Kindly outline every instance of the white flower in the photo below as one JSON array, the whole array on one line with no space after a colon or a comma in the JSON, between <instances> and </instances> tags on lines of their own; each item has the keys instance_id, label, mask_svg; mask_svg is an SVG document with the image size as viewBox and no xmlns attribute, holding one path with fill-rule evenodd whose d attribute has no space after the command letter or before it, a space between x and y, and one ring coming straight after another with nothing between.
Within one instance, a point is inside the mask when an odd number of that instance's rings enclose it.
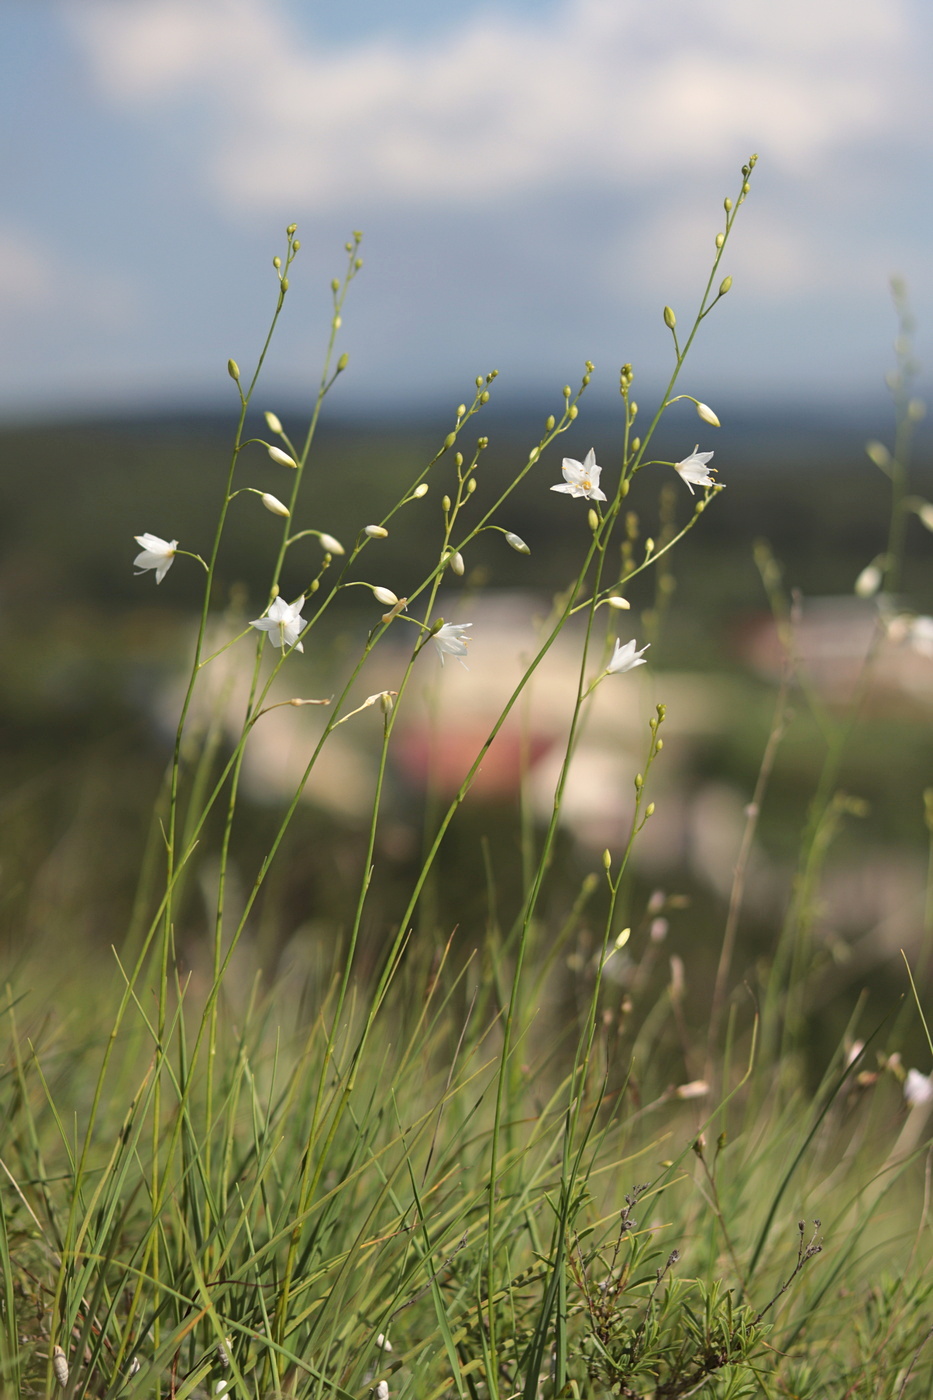
<instances>
[{"instance_id":1,"label":"white flower","mask_svg":"<svg viewBox=\"0 0 933 1400\"><path fill-rule=\"evenodd\" d=\"M599 488L601 469L595 462L595 450L590 448L582 464L574 459L564 458L562 464L564 482L550 487L552 491L568 494L573 497L606 502L607 498Z\"/></svg>"},{"instance_id":2,"label":"white flower","mask_svg":"<svg viewBox=\"0 0 933 1400\"><path fill-rule=\"evenodd\" d=\"M467 653L467 644L471 639L466 633L466 629L472 627L472 623L457 624L453 623L444 623L432 637L443 666L446 653L459 657L462 665L467 669L463 658Z\"/></svg>"},{"instance_id":3,"label":"white flower","mask_svg":"<svg viewBox=\"0 0 933 1400\"><path fill-rule=\"evenodd\" d=\"M390 1392L386 1380L382 1380L377 1383L375 1390L375 1400L389 1400Z\"/></svg>"},{"instance_id":4,"label":"white flower","mask_svg":"<svg viewBox=\"0 0 933 1400\"><path fill-rule=\"evenodd\" d=\"M303 651L303 645L298 639L307 622L299 615L306 598L302 596L290 605L281 597L277 597L271 605L265 617L253 621L249 624L258 630L269 633L271 644L275 647L295 647L299 651Z\"/></svg>"},{"instance_id":5,"label":"white flower","mask_svg":"<svg viewBox=\"0 0 933 1400\"><path fill-rule=\"evenodd\" d=\"M387 1352L392 1352L393 1348L389 1340L381 1333L376 1336L376 1346L381 1349Z\"/></svg>"},{"instance_id":6,"label":"white flower","mask_svg":"<svg viewBox=\"0 0 933 1400\"><path fill-rule=\"evenodd\" d=\"M709 472L717 469L706 469L706 465L715 453L699 453L696 445L692 453L680 462L675 464L675 468L688 486L692 495L694 485L705 486L711 486L716 484Z\"/></svg>"},{"instance_id":7,"label":"white flower","mask_svg":"<svg viewBox=\"0 0 933 1400\"><path fill-rule=\"evenodd\" d=\"M636 651L636 642L634 638L624 645L617 639L612 657L607 667L607 674L617 674L626 672L641 664L646 664L643 658L643 653L651 644L646 644L640 651Z\"/></svg>"},{"instance_id":8,"label":"white flower","mask_svg":"<svg viewBox=\"0 0 933 1400\"><path fill-rule=\"evenodd\" d=\"M156 570L156 584L160 583L173 562L178 544L177 540L168 542L150 533L146 533L133 538L143 547L133 562L138 575L151 569Z\"/></svg>"},{"instance_id":9,"label":"white flower","mask_svg":"<svg viewBox=\"0 0 933 1400\"><path fill-rule=\"evenodd\" d=\"M907 1073L903 1089L904 1097L909 1106L913 1107L930 1102L933 1098L933 1083L930 1076L922 1074L919 1070L911 1068Z\"/></svg>"},{"instance_id":10,"label":"white flower","mask_svg":"<svg viewBox=\"0 0 933 1400\"><path fill-rule=\"evenodd\" d=\"M290 512L286 506L276 497L270 493L261 493L261 499L262 503L267 510L276 515L283 517L290 517Z\"/></svg>"}]
</instances>

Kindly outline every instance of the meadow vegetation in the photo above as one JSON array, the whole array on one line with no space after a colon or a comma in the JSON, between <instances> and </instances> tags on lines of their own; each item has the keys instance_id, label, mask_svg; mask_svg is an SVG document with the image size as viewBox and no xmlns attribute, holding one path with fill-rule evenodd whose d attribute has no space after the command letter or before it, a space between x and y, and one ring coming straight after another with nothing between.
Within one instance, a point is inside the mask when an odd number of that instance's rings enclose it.
<instances>
[{"instance_id":1,"label":"meadow vegetation","mask_svg":"<svg viewBox=\"0 0 933 1400\"><path fill-rule=\"evenodd\" d=\"M294 225L277 260L270 335L249 370L229 362L235 423L226 464L198 478L215 503L175 522L189 473L177 461L141 487L146 533L137 536L138 603L101 613L73 604L59 633L52 604L66 580L28 581L3 693L21 738L5 750L3 1067L0 1079L0 1386L8 1397L253 1396L516 1400L552 1397L916 1397L933 1385L930 1250L930 1046L923 1010L933 948L933 884L922 873L906 917L905 957L878 935L850 941L825 918L834 856L870 865L857 830L880 808L893 846L924 868L933 831L926 681L933 641L912 549L933 524L908 470L921 409L902 293L890 445L870 444L869 520L829 484L860 559L854 602L867 639L839 690L810 653L806 606L781 574L779 521L768 545L744 543L741 587L715 524L737 482L710 465L719 420L686 381L690 347L732 289L724 259L750 185L753 157L710 234L711 274L690 317L663 308L672 376L656 404L637 404L634 368L622 365L614 443L604 423L592 453L585 423L591 363L547 405L530 440L498 450L486 430L498 375L482 373L434 439L382 443L380 462L331 471L320 415L348 365L339 337L362 264L360 234L348 241L317 392L304 422L279 421L260 371L301 252ZM657 876L681 787L712 778L746 789L719 886ZM711 693L676 680L676 666L703 670L698 617L751 590L768 611L773 658L755 674L732 659L701 743L685 723ZM621 756L632 770L603 823L583 810L574 765L609 765ZM40 689L91 695L71 737L61 724L53 763L39 732ZM816 531L813 548L850 596L849 553ZM109 597L111 564L87 554L86 587ZM502 652L483 664L483 629L499 627ZM547 711L549 768L535 747ZM131 489L115 468L107 499ZM81 462L81 436L59 448Z\"/></svg>"}]
</instances>

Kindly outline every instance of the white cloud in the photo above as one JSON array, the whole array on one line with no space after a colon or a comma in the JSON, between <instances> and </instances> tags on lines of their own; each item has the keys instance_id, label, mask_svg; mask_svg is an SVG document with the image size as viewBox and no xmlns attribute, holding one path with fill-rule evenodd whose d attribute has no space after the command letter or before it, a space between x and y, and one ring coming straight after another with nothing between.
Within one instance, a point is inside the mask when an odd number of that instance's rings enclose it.
<instances>
[{"instance_id":1,"label":"white cloud","mask_svg":"<svg viewBox=\"0 0 933 1400\"><path fill-rule=\"evenodd\" d=\"M646 183L722 170L724 161L740 161L754 144L777 171L816 176L834 157L867 141L900 140L916 123L917 96L911 71L909 0L784 0L781 6L722 0L569 0L551 19L467 15L460 30L414 45L380 39L329 51L292 24L277 0L90 0L69 12L103 89L115 103L153 113L194 97L210 114L210 128L193 134L216 190L230 206L287 202L294 212L368 202L475 205L513 195L607 184Z\"/></svg>"}]
</instances>

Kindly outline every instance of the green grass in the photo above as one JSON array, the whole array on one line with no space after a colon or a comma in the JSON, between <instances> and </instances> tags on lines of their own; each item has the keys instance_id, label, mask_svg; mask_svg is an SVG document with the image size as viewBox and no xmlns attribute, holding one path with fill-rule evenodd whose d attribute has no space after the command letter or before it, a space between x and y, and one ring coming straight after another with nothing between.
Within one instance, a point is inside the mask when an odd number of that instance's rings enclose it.
<instances>
[{"instance_id":1,"label":"green grass","mask_svg":"<svg viewBox=\"0 0 933 1400\"><path fill-rule=\"evenodd\" d=\"M317 418L345 362L335 355L345 298L360 268L356 235L335 294L330 342L311 419L293 443L272 421L267 431L294 461L274 468L289 520L257 518L269 468L247 425L257 377L231 368L240 411L212 522L187 520L175 572L203 582L171 755L163 770L120 735L133 707L104 702L36 796L25 759L7 803L9 927L0 1103L0 1385L9 1397L252 1396L521 1400L555 1397L904 1397L930 1391L928 1105L904 1102L905 1045L924 1028L906 971L864 998L840 993L818 1036L834 948L817 924L827 860L865 809L841 784L853 749L865 785L897 787L895 746L858 749L860 705L833 710L794 659L793 605L767 560L761 571L789 658L781 698L736 677L729 695L756 714L708 764L713 774L763 754L758 801L784 783L798 811L782 920L749 930L741 895L754 878L758 810L748 809L729 908L696 909L676 890L654 893L632 864L676 749L663 701L643 720L628 832L613 831L600 861L560 821L597 687L633 697L609 665L618 632L670 648L668 553L715 518L721 488L708 482L678 521L684 489L653 442L701 323L731 288L719 265L755 162L746 166L690 330L663 313L674 346L671 379L652 417L635 407L625 366L616 461L584 501L548 494L560 471L552 447L575 423L594 369L567 388L508 474L486 470L486 436L473 437L497 376L482 376L449 427L379 500L361 499L342 554L316 540L338 526L302 488L318 465ZM552 595L526 639L527 665L455 794L428 787L415 818L419 851L390 862L394 731L458 598L478 591L531 482L573 546L551 557ZM534 813L525 751L517 802L492 808L466 801L488 746L570 625L577 652L550 813ZM256 614L301 593L302 643L325 657L333 690L288 796L265 812L242 798L243 756L271 706L277 676L301 686L291 636L255 629ZM321 752L342 723L370 724L371 813L342 830L302 804ZM909 511L910 369L906 351L898 368L887 580L900 578ZM216 704L198 707L206 671L230 647L246 658L241 730L231 738ZM69 634L76 665L95 638L92 678L119 664L123 622ZM406 638L391 684L362 703L363 668L388 632ZM254 611L229 586L246 554L267 601ZM642 488L663 470L658 526L649 545ZM298 245L290 227L270 336L282 311ZM416 510L425 556L388 542ZM29 734L26 666L6 686ZM403 608L374 595L407 570ZM186 628L169 622L156 639L171 658ZM658 918L680 920L670 958ZM68 677L53 647L47 685ZM792 697L806 718L793 732L786 711Z\"/></svg>"}]
</instances>

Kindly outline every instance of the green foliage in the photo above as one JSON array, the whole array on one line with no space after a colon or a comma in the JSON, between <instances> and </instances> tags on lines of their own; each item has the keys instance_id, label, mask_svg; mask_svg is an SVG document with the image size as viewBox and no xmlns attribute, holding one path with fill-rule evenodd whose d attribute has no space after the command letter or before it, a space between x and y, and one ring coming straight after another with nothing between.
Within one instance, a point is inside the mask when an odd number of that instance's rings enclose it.
<instances>
[{"instance_id":1,"label":"green foliage","mask_svg":"<svg viewBox=\"0 0 933 1400\"><path fill-rule=\"evenodd\" d=\"M507 548L513 494L577 417L591 364L504 481L484 471L487 436L471 437L497 375L481 376L422 466L402 480L397 499L364 509L341 545L333 519L307 515L300 492L326 395L348 362L335 351L347 291L362 266L354 234L343 279L334 279L331 336L310 423L293 442L273 414L257 443L246 423L268 340L251 375L230 364L240 410L216 524L197 548L156 541L156 555L205 583L172 755L159 791L130 924L105 975L78 940L62 953L65 910L49 896L57 939L19 953L2 1006L7 1044L0 1081L0 1384L10 1397L254 1396L522 1400L574 1397L910 1396L930 1388L927 1190L919 1172L926 1113L903 1105L904 1065L874 1037L853 1048L855 1020L814 1091L803 1049L825 956L813 933L826 852L863 808L836 781L855 718L831 715L798 675L827 754L805 828L788 920L751 997L732 995L734 939L727 922L711 1007L690 1008L679 957L659 976L652 921L676 901L637 894L628 859L650 818L667 731L665 703L643 725L628 834L595 870L573 870L559 816L594 691L637 662L633 644L613 647L620 598L653 578L657 585L646 623L657 643L671 597L667 559L720 495L694 457L650 461L647 452L674 390L700 325L732 284L719 265L755 161L745 166L694 321L664 311L675 354L671 378L653 419L639 413L623 366L620 471L601 480L594 460L563 473L575 540L574 565L541 623L523 675L453 794L428 789L419 857L388 897L372 898L390 753L416 668L461 653L466 626L443 621L444 598L482 535ZM485 753L565 628L577 638L574 690L548 821L536 825L523 805L506 838L486 825L481 879L472 866L451 900L469 943L440 914L443 865ZM375 719L372 809L341 869L327 871L310 903L304 965L263 973L256 926L274 917L282 852L314 844L298 805L336 728ZM296 703L321 706L321 726L285 801L261 824L240 799L245 754L265 715ZM268 493L254 461L263 446L284 478L261 619L227 588L228 523ZM357 588L372 605L356 660L334 645L332 696L277 698L275 679L294 676L297 644L333 644L332 617ZM398 596L368 571L402 513L423 500L427 481L443 490L430 560ZM648 467L681 470L689 460L700 494L679 526L668 491L655 538L644 537L630 493ZM200 714L195 703L223 657L248 653L241 730L231 741L222 724L223 685ZM388 633L409 638L391 686L361 700L353 687ZM903 549L907 486L903 431L895 460L890 553ZM282 311L299 242L289 226L270 337ZM762 571L783 636L793 613L767 560ZM731 906L739 913L750 842L740 853ZM783 739L788 671L768 748ZM607 972L639 945L618 980Z\"/></svg>"}]
</instances>

